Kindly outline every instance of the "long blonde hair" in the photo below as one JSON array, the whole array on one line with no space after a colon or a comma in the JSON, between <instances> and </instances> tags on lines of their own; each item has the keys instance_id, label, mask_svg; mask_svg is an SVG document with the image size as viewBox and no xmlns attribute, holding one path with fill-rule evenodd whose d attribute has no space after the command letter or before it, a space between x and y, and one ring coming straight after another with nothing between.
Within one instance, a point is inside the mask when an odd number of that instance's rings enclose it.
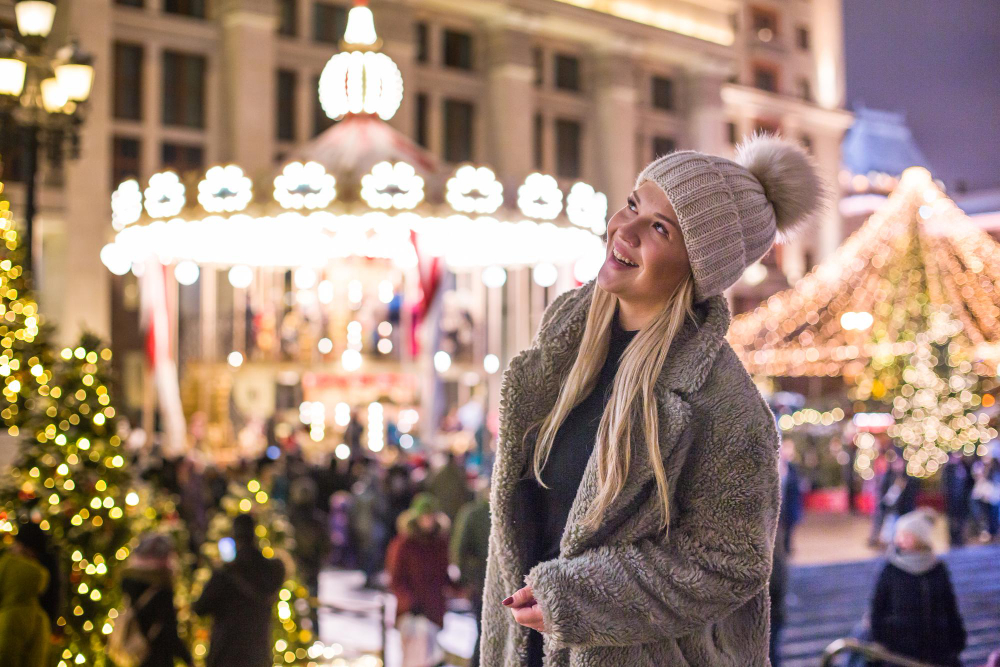
<instances>
[{"instance_id":1,"label":"long blonde hair","mask_svg":"<svg viewBox=\"0 0 1000 667\"><path fill-rule=\"evenodd\" d=\"M650 461L653 469L662 511L662 528L667 529L669 522L669 492L659 442L659 420L654 388L674 338L683 325L686 317L692 316L694 282L690 274L675 290L665 307L637 334L624 351L614 379L612 393L602 415L596 438L595 448L598 456L598 493L584 520L585 525L596 529L608 507L622 490L627 479L631 462L631 443L633 418L641 419ZM608 353L610 330L619 299L595 284L593 295L579 350L550 413L534 426L538 431L533 458L533 474L542 487L541 472L549 457L556 433L573 408L592 391Z\"/></svg>"}]
</instances>

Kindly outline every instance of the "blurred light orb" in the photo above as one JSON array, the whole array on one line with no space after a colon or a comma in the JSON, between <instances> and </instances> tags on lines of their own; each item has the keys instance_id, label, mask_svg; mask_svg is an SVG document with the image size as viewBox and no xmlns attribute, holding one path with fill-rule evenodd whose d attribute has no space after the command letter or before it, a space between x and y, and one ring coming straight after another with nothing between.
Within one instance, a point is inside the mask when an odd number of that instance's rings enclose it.
<instances>
[{"instance_id":1,"label":"blurred light orb","mask_svg":"<svg viewBox=\"0 0 1000 667\"><path fill-rule=\"evenodd\" d=\"M228 273L228 280L233 287L239 289L246 289L252 283L253 277L253 272L247 265L237 265L232 267Z\"/></svg>"},{"instance_id":2,"label":"blurred light orb","mask_svg":"<svg viewBox=\"0 0 1000 667\"><path fill-rule=\"evenodd\" d=\"M485 355L483 364L485 371L489 374L495 374L499 370L500 364L499 358L493 353Z\"/></svg>"},{"instance_id":3,"label":"blurred light orb","mask_svg":"<svg viewBox=\"0 0 1000 667\"><path fill-rule=\"evenodd\" d=\"M491 288L497 288L501 287L505 284L507 276L505 269L499 266L493 265L482 270L482 280L484 285Z\"/></svg>"},{"instance_id":4,"label":"blurred light orb","mask_svg":"<svg viewBox=\"0 0 1000 667\"><path fill-rule=\"evenodd\" d=\"M538 285L544 288L552 286L558 278L558 270L554 265L548 262L543 262L533 267L532 275L534 282Z\"/></svg>"},{"instance_id":5,"label":"blurred light orb","mask_svg":"<svg viewBox=\"0 0 1000 667\"><path fill-rule=\"evenodd\" d=\"M439 351L435 353L433 360L435 368L439 373L445 373L450 369L452 361L451 357L446 351Z\"/></svg>"},{"instance_id":6,"label":"blurred light orb","mask_svg":"<svg viewBox=\"0 0 1000 667\"><path fill-rule=\"evenodd\" d=\"M179 284L189 286L195 283L198 279L200 274L200 270L197 264L189 260L185 260L180 262L175 266L174 271L175 278Z\"/></svg>"},{"instance_id":7,"label":"blurred light orb","mask_svg":"<svg viewBox=\"0 0 1000 667\"><path fill-rule=\"evenodd\" d=\"M233 351L229 353L227 358L228 364L232 367L236 368L240 367L243 363L244 359L242 354L238 351Z\"/></svg>"}]
</instances>

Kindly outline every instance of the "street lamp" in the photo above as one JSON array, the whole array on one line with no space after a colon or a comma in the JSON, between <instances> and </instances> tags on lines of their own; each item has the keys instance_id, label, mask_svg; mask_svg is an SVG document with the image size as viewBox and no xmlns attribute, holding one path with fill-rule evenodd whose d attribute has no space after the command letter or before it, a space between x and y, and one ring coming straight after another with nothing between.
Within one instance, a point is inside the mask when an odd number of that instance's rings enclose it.
<instances>
[{"instance_id":1,"label":"street lamp","mask_svg":"<svg viewBox=\"0 0 1000 667\"><path fill-rule=\"evenodd\" d=\"M92 58L81 50L75 41L62 47L52 56L48 55L47 40L52 30L57 4L49 0L16 0L14 7L18 34L8 30L0 32L0 152L8 156L17 142L23 142L26 195L23 245L26 249L26 269L35 269L33 276L37 286L39 279L33 239L39 150L43 148L50 163L59 166L65 153L75 159L79 153L79 127L83 120L85 104L90 95L94 77Z\"/></svg>"}]
</instances>

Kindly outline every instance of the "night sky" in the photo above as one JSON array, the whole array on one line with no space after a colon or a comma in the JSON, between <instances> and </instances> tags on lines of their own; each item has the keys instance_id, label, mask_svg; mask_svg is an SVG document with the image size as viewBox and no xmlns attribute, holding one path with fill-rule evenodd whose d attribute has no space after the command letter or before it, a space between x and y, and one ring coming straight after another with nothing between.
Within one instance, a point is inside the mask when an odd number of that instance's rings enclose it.
<instances>
[{"instance_id":1,"label":"night sky","mask_svg":"<svg viewBox=\"0 0 1000 667\"><path fill-rule=\"evenodd\" d=\"M861 106L906 113L916 141L936 174L951 190L960 179L965 181L969 190L1000 187L1000 0L843 0L844 12L847 106L851 109Z\"/></svg>"}]
</instances>

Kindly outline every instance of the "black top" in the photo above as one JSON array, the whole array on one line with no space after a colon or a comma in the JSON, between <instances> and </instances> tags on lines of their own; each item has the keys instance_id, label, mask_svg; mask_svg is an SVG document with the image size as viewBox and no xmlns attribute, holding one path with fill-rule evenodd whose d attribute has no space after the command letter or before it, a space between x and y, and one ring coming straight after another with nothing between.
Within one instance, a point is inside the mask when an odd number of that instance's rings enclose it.
<instances>
[{"instance_id":1,"label":"black top","mask_svg":"<svg viewBox=\"0 0 1000 667\"><path fill-rule=\"evenodd\" d=\"M621 356L638 331L622 330L616 313L611 329L608 353L592 392L570 412L556 433L549 456L540 476L548 488L543 488L534 481L530 486L530 505L534 511L535 537L529 557L528 569L539 563L559 557L561 539L574 500L596 442L596 437L601 418L610 396ZM528 655L530 667L542 665L542 648L541 635L532 629Z\"/></svg>"}]
</instances>

